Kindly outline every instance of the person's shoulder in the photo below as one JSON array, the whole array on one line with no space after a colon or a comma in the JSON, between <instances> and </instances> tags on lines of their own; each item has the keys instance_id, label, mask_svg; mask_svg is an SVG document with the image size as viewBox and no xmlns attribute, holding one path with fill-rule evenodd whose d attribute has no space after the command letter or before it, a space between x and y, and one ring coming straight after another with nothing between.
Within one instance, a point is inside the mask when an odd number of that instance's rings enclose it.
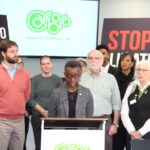
<instances>
[{"instance_id":1,"label":"person's shoulder","mask_svg":"<svg viewBox=\"0 0 150 150\"><path fill-rule=\"evenodd\" d=\"M41 74L38 74L34 76L30 79L35 80L41 80L42 79Z\"/></svg>"},{"instance_id":2,"label":"person's shoulder","mask_svg":"<svg viewBox=\"0 0 150 150\"><path fill-rule=\"evenodd\" d=\"M22 72L20 73L22 73L29 77L30 77L30 75L28 71L22 67L18 69Z\"/></svg>"},{"instance_id":3,"label":"person's shoulder","mask_svg":"<svg viewBox=\"0 0 150 150\"><path fill-rule=\"evenodd\" d=\"M40 78L41 76L41 74L37 74L32 77L33 78Z\"/></svg>"},{"instance_id":4,"label":"person's shoulder","mask_svg":"<svg viewBox=\"0 0 150 150\"><path fill-rule=\"evenodd\" d=\"M4 69L1 63L0 66L0 70L1 74Z\"/></svg>"},{"instance_id":5,"label":"person's shoulder","mask_svg":"<svg viewBox=\"0 0 150 150\"><path fill-rule=\"evenodd\" d=\"M0 64L0 69L2 69L2 64Z\"/></svg>"},{"instance_id":6,"label":"person's shoulder","mask_svg":"<svg viewBox=\"0 0 150 150\"><path fill-rule=\"evenodd\" d=\"M131 82L130 81L128 88L135 89L138 84L138 82L139 81L135 80Z\"/></svg>"},{"instance_id":7,"label":"person's shoulder","mask_svg":"<svg viewBox=\"0 0 150 150\"><path fill-rule=\"evenodd\" d=\"M89 88L86 87L80 84L79 83L78 88L83 91L88 91L89 92L90 91Z\"/></svg>"},{"instance_id":8,"label":"person's shoulder","mask_svg":"<svg viewBox=\"0 0 150 150\"><path fill-rule=\"evenodd\" d=\"M65 89L66 90L65 86L63 85L65 84L62 85L57 88L53 90L53 93L58 94L62 93Z\"/></svg>"},{"instance_id":9,"label":"person's shoulder","mask_svg":"<svg viewBox=\"0 0 150 150\"><path fill-rule=\"evenodd\" d=\"M111 65L110 65L108 70L108 74L109 73L115 76L117 74L118 70L119 69L115 67Z\"/></svg>"},{"instance_id":10,"label":"person's shoulder","mask_svg":"<svg viewBox=\"0 0 150 150\"><path fill-rule=\"evenodd\" d=\"M87 99L91 98L92 94L89 88L83 86L79 84L78 87L78 91L79 95L80 93L84 95L84 97L85 95Z\"/></svg>"},{"instance_id":11,"label":"person's shoulder","mask_svg":"<svg viewBox=\"0 0 150 150\"><path fill-rule=\"evenodd\" d=\"M55 74L52 74L51 79L52 81L60 85L64 82L63 81L61 77Z\"/></svg>"},{"instance_id":12,"label":"person's shoulder","mask_svg":"<svg viewBox=\"0 0 150 150\"><path fill-rule=\"evenodd\" d=\"M127 95L129 95L134 92L137 86L136 80L135 80L131 82L130 83L127 88L126 91Z\"/></svg>"},{"instance_id":13,"label":"person's shoulder","mask_svg":"<svg viewBox=\"0 0 150 150\"><path fill-rule=\"evenodd\" d=\"M58 79L62 79L61 80L63 79L59 76L53 73L52 76L52 78Z\"/></svg>"},{"instance_id":14,"label":"person's shoulder","mask_svg":"<svg viewBox=\"0 0 150 150\"><path fill-rule=\"evenodd\" d=\"M116 80L115 76L110 73L106 72L102 72L102 75L105 80L108 80L108 82L114 81L112 82L116 81Z\"/></svg>"},{"instance_id":15,"label":"person's shoulder","mask_svg":"<svg viewBox=\"0 0 150 150\"><path fill-rule=\"evenodd\" d=\"M114 78L114 77L111 73L107 72L103 72L102 70L101 75L108 78Z\"/></svg>"}]
</instances>

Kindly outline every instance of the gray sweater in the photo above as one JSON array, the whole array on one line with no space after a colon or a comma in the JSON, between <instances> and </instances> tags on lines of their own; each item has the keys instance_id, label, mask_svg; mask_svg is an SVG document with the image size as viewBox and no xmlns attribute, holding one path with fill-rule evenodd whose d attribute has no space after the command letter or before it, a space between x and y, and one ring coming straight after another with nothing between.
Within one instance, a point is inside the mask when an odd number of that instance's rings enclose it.
<instances>
[{"instance_id":1,"label":"gray sweater","mask_svg":"<svg viewBox=\"0 0 150 150\"><path fill-rule=\"evenodd\" d=\"M41 114L34 109L34 108L36 104L38 104L44 108L44 109L48 110L49 100L50 102L50 97L52 93L52 91L62 85L63 83L62 79L58 76L54 74L53 74L49 77L45 77L41 76L41 74L34 76L31 81L31 93L30 97L29 104L32 108L32 115L35 116L39 115Z\"/></svg>"}]
</instances>

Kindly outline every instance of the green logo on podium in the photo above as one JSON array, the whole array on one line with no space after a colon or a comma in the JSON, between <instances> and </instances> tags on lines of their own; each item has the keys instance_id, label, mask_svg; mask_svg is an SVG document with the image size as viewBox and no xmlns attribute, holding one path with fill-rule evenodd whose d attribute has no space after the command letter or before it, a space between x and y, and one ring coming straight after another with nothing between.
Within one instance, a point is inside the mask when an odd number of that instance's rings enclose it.
<instances>
[{"instance_id":1,"label":"green logo on podium","mask_svg":"<svg viewBox=\"0 0 150 150\"><path fill-rule=\"evenodd\" d=\"M70 144L60 144L56 145L56 146L54 150L91 150L89 146L85 147L81 145L73 144L68 145Z\"/></svg>"}]
</instances>

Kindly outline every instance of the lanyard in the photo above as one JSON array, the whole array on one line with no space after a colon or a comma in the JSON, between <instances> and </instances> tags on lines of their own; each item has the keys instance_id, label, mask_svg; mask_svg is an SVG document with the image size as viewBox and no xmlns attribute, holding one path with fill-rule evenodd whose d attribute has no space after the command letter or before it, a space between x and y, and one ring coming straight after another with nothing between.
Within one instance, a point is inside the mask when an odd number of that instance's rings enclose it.
<instances>
[{"instance_id":1,"label":"lanyard","mask_svg":"<svg viewBox=\"0 0 150 150\"><path fill-rule=\"evenodd\" d=\"M150 86L148 86L143 90L141 91L138 87L138 96L137 94L139 100L143 94L147 94L148 90L148 89Z\"/></svg>"}]
</instances>

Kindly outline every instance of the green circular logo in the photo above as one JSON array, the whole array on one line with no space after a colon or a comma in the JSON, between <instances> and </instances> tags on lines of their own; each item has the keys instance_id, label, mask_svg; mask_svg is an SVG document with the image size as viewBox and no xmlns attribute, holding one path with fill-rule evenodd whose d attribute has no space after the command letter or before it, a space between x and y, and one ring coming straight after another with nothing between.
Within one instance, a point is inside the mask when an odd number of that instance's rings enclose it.
<instances>
[{"instance_id":1,"label":"green circular logo","mask_svg":"<svg viewBox=\"0 0 150 150\"><path fill-rule=\"evenodd\" d=\"M72 25L72 20L69 18L67 14L63 15L65 14L61 15L60 13L51 11L44 12L40 10L35 10L31 12L30 12L27 17L27 25L30 30L34 32L44 32L42 31L47 30L49 34L50 34L54 35L59 33L63 28L67 28Z\"/></svg>"}]
</instances>

